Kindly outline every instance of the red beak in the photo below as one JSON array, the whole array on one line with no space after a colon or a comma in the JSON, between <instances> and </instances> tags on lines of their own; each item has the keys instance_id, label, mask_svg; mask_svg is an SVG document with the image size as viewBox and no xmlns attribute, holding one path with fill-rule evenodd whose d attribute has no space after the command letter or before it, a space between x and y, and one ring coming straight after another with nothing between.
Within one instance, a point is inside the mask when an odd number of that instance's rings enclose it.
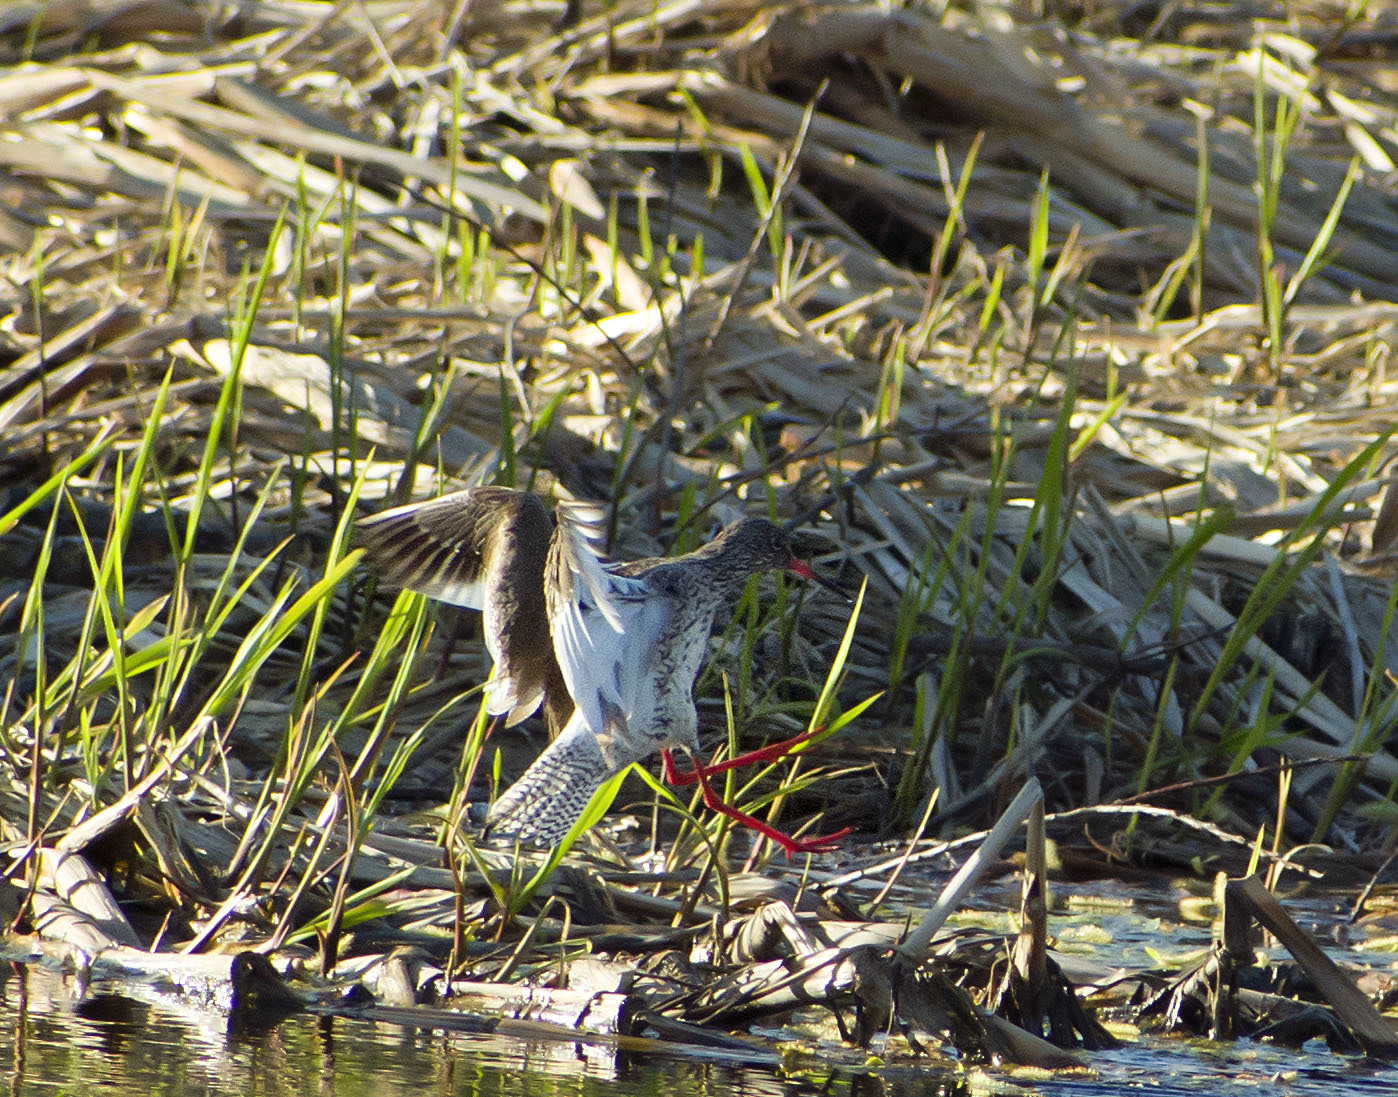
<instances>
[{"instance_id":1,"label":"red beak","mask_svg":"<svg viewBox=\"0 0 1398 1097\"><path fill-rule=\"evenodd\" d=\"M807 562L794 558L787 564L787 569L806 580L815 582L848 602L852 602L853 598L842 588L833 582L814 571Z\"/></svg>"}]
</instances>

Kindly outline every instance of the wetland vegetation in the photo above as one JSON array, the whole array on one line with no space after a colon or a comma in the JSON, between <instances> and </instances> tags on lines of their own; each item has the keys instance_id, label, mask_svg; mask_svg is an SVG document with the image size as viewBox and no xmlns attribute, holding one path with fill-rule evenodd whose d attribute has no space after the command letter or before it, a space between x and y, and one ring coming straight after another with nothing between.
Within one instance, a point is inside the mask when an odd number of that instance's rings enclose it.
<instances>
[{"instance_id":1,"label":"wetland vegetation","mask_svg":"<svg viewBox=\"0 0 1398 1097\"><path fill-rule=\"evenodd\" d=\"M1387 961L1325 969L1306 927L1379 952L1391 931L1398 519L1390 469L1398 383L1388 377L1397 313L1395 9L1375 3L1250 6L660 2L29 0L0 7L0 812L12 955L197 1000L241 1026L309 1008L423 1025L539 1025L562 1037L710 1049L788 1069L772 1048L797 1039L848 1063L1078 1062L1144 1028L1242 1038L1321 999L1329 1006L1273 1040L1325 1038L1378 1059L1391 1051ZM483 806L545 746L541 723L489 735L480 696L491 666L473 617L381 588L351 542L357 515L483 481L605 504L609 553L619 559L687 552L742 513L788 521L823 569L860 595L853 607L773 578L751 583L697 685L702 738L714 757L822 728L807 751L724 779L729 800L790 832L855 831L834 853L788 859L640 766L617 780L559 848L539 854L478 842ZM1053 927L1077 903L1143 882L1215 931L1214 948L1180 959L1163 936L1148 962L1071 965ZM1254 920L1278 935L1305 974L1254 964ZM1008 916L998 930L945 928L963 902ZM980 890L943 883L979 847ZM1014 870L1013 898L983 889Z\"/></svg>"}]
</instances>

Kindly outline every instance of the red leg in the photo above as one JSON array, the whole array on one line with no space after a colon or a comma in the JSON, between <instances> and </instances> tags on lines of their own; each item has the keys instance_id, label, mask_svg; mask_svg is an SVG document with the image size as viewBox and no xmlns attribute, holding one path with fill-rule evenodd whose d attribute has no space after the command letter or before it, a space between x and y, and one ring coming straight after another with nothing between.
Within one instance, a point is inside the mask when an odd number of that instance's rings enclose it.
<instances>
[{"instance_id":1,"label":"red leg","mask_svg":"<svg viewBox=\"0 0 1398 1097\"><path fill-rule=\"evenodd\" d=\"M789 740L771 745L716 765L704 767L691 757L692 768L687 772L678 771L669 750L662 751L664 776L669 783L680 786L698 783L702 791L704 803L708 808L756 831L780 845L789 857L795 854L828 852L834 849L838 840L851 832L851 828L847 827L834 834L807 839L795 839L725 802L709 783L709 776L750 762L775 760L795 745L811 737L815 732L808 732Z\"/></svg>"},{"instance_id":2,"label":"red leg","mask_svg":"<svg viewBox=\"0 0 1398 1097\"><path fill-rule=\"evenodd\" d=\"M816 728L782 741L765 746L724 761L703 766L695 759L691 758L692 770L684 773L677 770L668 751L662 752L666 780L675 785L687 785L697 783L701 774L705 777L715 776L746 765L776 761L819 733L824 728Z\"/></svg>"},{"instance_id":3,"label":"red leg","mask_svg":"<svg viewBox=\"0 0 1398 1097\"><path fill-rule=\"evenodd\" d=\"M836 848L839 839L849 834L852 828L847 827L833 834L806 839L796 839L725 802L710 785L707 773L696 764L694 775L701 788L705 805L710 809L753 829L781 846L789 858L796 854L829 852Z\"/></svg>"},{"instance_id":4,"label":"red leg","mask_svg":"<svg viewBox=\"0 0 1398 1097\"><path fill-rule=\"evenodd\" d=\"M678 786L683 786L694 783L697 779L698 765L694 764L694 769L687 773L680 773L675 766L672 755L669 749L663 749L661 753L663 766L663 777L666 782Z\"/></svg>"}]
</instances>

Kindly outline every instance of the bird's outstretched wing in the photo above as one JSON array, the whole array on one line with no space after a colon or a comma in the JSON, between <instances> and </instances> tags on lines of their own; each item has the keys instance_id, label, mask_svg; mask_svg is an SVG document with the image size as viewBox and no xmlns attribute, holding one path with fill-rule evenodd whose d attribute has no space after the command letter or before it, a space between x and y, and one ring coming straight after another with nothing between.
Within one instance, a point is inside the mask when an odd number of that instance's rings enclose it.
<instances>
[{"instance_id":1,"label":"bird's outstretched wing","mask_svg":"<svg viewBox=\"0 0 1398 1097\"><path fill-rule=\"evenodd\" d=\"M556 527L546 566L550 608L581 600L602 614L614 631L622 632L622 613L618 603L639 594L640 588L615 587L614 578L607 570L601 554L605 538L605 510L596 504L577 501L559 502L555 510Z\"/></svg>"},{"instance_id":2,"label":"bird's outstretched wing","mask_svg":"<svg viewBox=\"0 0 1398 1097\"><path fill-rule=\"evenodd\" d=\"M359 521L357 539L381 575L389 582L453 604L483 610L485 641L496 667L486 694L487 711L493 715L507 714L507 726L519 722L535 710L553 681L562 686L552 652L543 587L543 574L554 523L538 495L501 487L482 486L395 508Z\"/></svg>"},{"instance_id":3,"label":"bird's outstretched wing","mask_svg":"<svg viewBox=\"0 0 1398 1097\"><path fill-rule=\"evenodd\" d=\"M648 681L656 650L671 609L669 599L640 579L621 576L603 563L595 551L591 515L579 506L569 504L556 510L557 526L547 564L546 590L553 649L569 691L588 728L594 733L612 772L650 753L617 739L626 735L626 722L635 710L638 690Z\"/></svg>"},{"instance_id":4,"label":"bird's outstretched wing","mask_svg":"<svg viewBox=\"0 0 1398 1097\"><path fill-rule=\"evenodd\" d=\"M495 550L518 557L519 570L534 570L533 584L542 590L543 567L553 523L539 497L531 493L490 486L469 488L425 501L402 505L358 521L356 542L364 547L379 574L390 582L452 604L483 610L490 580L486 569ZM537 569L523 568L531 554L537 561Z\"/></svg>"}]
</instances>

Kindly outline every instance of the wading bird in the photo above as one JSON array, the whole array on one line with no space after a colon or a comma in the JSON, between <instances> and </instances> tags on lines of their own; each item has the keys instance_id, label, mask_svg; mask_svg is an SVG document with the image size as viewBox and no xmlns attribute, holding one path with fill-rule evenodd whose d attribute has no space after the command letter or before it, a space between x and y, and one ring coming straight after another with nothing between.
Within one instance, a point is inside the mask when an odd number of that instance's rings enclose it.
<instances>
[{"instance_id":1,"label":"wading bird","mask_svg":"<svg viewBox=\"0 0 1398 1097\"><path fill-rule=\"evenodd\" d=\"M513 726L543 705L553 742L490 809L486 832L544 845L555 845L568 833L599 786L626 766L662 751L666 780L679 784L699 783L706 806L759 831L791 853L826 851L841 834L797 840L724 802L708 779L735 766L775 760L814 735L811 731L712 766L700 762L693 688L717 613L735 600L753 573L782 568L846 595L794 556L785 532L765 518L747 518L729 525L712 542L684 556L610 563L598 556L601 510L589 504L560 502L551 515L536 494L499 487L477 487L386 511L360 521L358 540L379 572L390 582L450 603L482 610L485 641L496 667L484 693L487 712ZM681 772L670 754L676 748L688 753L692 768Z\"/></svg>"}]
</instances>

